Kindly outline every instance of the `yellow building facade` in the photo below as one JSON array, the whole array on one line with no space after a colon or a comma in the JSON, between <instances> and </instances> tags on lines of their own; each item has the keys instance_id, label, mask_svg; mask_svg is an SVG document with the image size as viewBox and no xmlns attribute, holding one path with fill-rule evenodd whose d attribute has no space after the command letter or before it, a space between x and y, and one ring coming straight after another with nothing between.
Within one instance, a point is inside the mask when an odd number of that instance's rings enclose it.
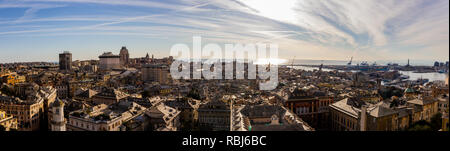
<instances>
[{"instance_id":1,"label":"yellow building facade","mask_svg":"<svg viewBox=\"0 0 450 151\"><path fill-rule=\"evenodd\" d=\"M26 81L26 80L25 76L21 76L12 74L8 75L6 75L2 77L3 84L4 83L11 85L14 85L18 83L22 83Z\"/></svg>"},{"instance_id":2,"label":"yellow building facade","mask_svg":"<svg viewBox=\"0 0 450 151\"><path fill-rule=\"evenodd\" d=\"M12 103L4 103L0 102L0 110L6 111L5 112L9 115L11 115L17 118L18 126L18 130L23 131L30 131L39 130L40 128L40 117L44 110L44 101L43 99L31 104L25 103L18 104Z\"/></svg>"},{"instance_id":3,"label":"yellow building facade","mask_svg":"<svg viewBox=\"0 0 450 151\"><path fill-rule=\"evenodd\" d=\"M442 131L449 131L449 118L448 114L447 114L443 116L442 121Z\"/></svg>"},{"instance_id":4,"label":"yellow building facade","mask_svg":"<svg viewBox=\"0 0 450 151\"><path fill-rule=\"evenodd\" d=\"M15 130L17 130L18 126L17 119L15 118L11 115L7 115L5 111L1 111L0 109L0 125L5 128L6 131Z\"/></svg>"}]
</instances>

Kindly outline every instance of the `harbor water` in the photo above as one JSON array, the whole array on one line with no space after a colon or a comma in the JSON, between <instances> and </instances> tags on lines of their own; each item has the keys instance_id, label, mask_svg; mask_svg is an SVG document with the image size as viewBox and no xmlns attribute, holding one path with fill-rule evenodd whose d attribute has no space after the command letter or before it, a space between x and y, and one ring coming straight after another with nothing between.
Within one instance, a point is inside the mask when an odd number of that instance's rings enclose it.
<instances>
[{"instance_id":1,"label":"harbor water","mask_svg":"<svg viewBox=\"0 0 450 151\"><path fill-rule=\"evenodd\" d=\"M430 73L416 73L413 71L399 71L400 74L409 76L409 80L428 79L430 82L435 81L445 81L447 74L445 73L432 72ZM299 69L307 71L311 71L318 70L320 69L316 67L300 66L294 66L294 69ZM321 70L328 72L334 70L324 68ZM356 71L351 71L354 72L358 72ZM339 72L343 72L345 71L341 71Z\"/></svg>"}]
</instances>

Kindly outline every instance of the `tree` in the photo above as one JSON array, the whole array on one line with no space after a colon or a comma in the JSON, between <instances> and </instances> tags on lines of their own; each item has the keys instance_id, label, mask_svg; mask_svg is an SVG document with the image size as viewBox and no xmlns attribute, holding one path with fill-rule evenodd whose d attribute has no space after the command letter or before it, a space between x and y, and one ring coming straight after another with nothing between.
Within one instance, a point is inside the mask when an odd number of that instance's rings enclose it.
<instances>
[{"instance_id":1,"label":"tree","mask_svg":"<svg viewBox=\"0 0 450 151\"><path fill-rule=\"evenodd\" d=\"M432 125L428 122L424 120L420 120L422 121L419 121L413 124L413 126L412 124L410 128L408 128L408 131L433 131Z\"/></svg>"},{"instance_id":2,"label":"tree","mask_svg":"<svg viewBox=\"0 0 450 151\"><path fill-rule=\"evenodd\" d=\"M417 125L413 127L408 130L409 131L432 131L432 128L428 125Z\"/></svg>"},{"instance_id":3,"label":"tree","mask_svg":"<svg viewBox=\"0 0 450 151\"><path fill-rule=\"evenodd\" d=\"M390 87L389 87L379 90L379 94L384 98L382 99L387 99L392 97L393 96L401 97L403 96L403 92L402 90L392 86Z\"/></svg>"}]
</instances>

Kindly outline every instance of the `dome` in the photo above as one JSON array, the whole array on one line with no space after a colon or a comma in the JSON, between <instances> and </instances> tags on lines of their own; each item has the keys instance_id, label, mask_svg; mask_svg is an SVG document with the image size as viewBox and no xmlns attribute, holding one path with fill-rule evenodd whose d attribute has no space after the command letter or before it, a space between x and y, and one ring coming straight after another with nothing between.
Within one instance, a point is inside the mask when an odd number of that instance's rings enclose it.
<instances>
[{"instance_id":1,"label":"dome","mask_svg":"<svg viewBox=\"0 0 450 151\"><path fill-rule=\"evenodd\" d=\"M124 46L123 46L120 51L120 54L128 54L128 51L126 47Z\"/></svg>"}]
</instances>

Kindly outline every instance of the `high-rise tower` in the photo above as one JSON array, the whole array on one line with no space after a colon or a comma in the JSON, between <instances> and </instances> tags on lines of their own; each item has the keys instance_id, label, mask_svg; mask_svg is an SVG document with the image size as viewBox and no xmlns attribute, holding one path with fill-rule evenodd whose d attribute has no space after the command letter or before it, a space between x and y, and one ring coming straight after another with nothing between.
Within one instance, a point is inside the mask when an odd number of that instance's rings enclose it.
<instances>
[{"instance_id":1,"label":"high-rise tower","mask_svg":"<svg viewBox=\"0 0 450 151\"><path fill-rule=\"evenodd\" d=\"M70 52L66 51L63 53L59 54L59 69L61 70L65 70L69 71L72 70L72 54Z\"/></svg>"}]
</instances>

